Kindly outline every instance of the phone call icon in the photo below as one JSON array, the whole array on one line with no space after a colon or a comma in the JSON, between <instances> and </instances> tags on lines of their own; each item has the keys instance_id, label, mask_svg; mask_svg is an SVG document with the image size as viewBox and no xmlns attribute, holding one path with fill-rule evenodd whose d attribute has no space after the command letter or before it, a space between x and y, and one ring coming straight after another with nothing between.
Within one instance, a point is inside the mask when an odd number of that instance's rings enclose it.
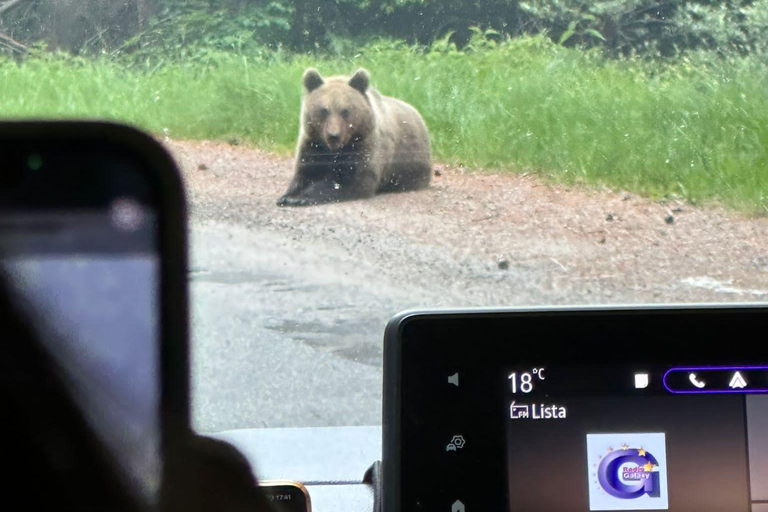
<instances>
[{"instance_id":1,"label":"phone call icon","mask_svg":"<svg viewBox=\"0 0 768 512\"><path fill-rule=\"evenodd\" d=\"M696 373L691 372L689 375L689 379L690 381L696 388L701 389L705 387L707 383L702 380L697 379Z\"/></svg>"}]
</instances>

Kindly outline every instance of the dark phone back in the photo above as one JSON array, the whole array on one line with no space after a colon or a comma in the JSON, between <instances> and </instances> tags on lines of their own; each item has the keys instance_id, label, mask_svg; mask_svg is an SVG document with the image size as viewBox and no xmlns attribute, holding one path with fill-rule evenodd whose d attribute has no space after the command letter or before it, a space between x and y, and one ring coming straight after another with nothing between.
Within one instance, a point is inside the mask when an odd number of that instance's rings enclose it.
<instances>
[{"instance_id":1,"label":"dark phone back","mask_svg":"<svg viewBox=\"0 0 768 512\"><path fill-rule=\"evenodd\" d=\"M4 271L24 277L19 295L41 313L58 312L58 317L40 313L42 323L48 322L49 350L63 355L58 361L75 393L89 397L79 403L88 417L103 425L119 425L126 421L155 421L159 433L158 446L162 454L158 467L169 452L189 434L186 208L180 175L170 156L157 141L133 128L103 122L0 122L0 144L5 158L0 179L0 242ZM136 385L121 386L120 381L133 378L137 385L150 380L151 412L137 418L133 412L142 410L141 397L129 395ZM146 379L141 376L147 365L135 356L141 346L132 344L137 334L150 343L148 361L154 366ZM89 410L90 404L109 403L104 397L113 399L109 414ZM148 329L142 330L134 318L148 318ZM92 378L80 377L89 369L95 369ZM137 219L135 211L152 213ZM110 327L109 318L124 324ZM146 210L125 207L146 204ZM136 219L148 221L139 229ZM121 260L119 271L113 262ZM108 291L110 282L117 291ZM108 447L110 434L104 435ZM124 300L133 296L141 300ZM132 201L119 201L124 196Z\"/></svg>"}]
</instances>

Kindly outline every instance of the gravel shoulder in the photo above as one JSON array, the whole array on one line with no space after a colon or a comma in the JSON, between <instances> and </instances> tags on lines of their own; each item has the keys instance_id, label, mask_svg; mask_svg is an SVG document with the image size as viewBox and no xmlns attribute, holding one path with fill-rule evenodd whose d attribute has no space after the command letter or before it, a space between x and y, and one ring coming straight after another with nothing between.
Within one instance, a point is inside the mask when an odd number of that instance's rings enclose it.
<instances>
[{"instance_id":1,"label":"gravel shoulder","mask_svg":"<svg viewBox=\"0 0 768 512\"><path fill-rule=\"evenodd\" d=\"M458 288L440 306L715 301L747 301L768 299L768 219L748 218L719 207L695 207L684 204L663 205L630 194L547 185L534 176L474 173L438 164L430 189L411 193L381 195L368 200L297 209L275 207L275 202L292 176L292 160L242 146L211 142L174 141L167 144L182 166L192 206L192 223L216 220L280 232L296 240L321 240L359 259L361 268L399 280L431 286Z\"/></svg>"}]
</instances>

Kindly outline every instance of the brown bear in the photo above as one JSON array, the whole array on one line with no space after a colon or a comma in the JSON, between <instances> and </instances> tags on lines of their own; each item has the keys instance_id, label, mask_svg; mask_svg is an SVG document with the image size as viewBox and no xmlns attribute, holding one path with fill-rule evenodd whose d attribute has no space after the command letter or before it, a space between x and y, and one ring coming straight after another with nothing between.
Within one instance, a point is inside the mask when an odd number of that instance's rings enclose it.
<instances>
[{"instance_id":1,"label":"brown bear","mask_svg":"<svg viewBox=\"0 0 768 512\"><path fill-rule=\"evenodd\" d=\"M417 110L405 102L382 95L369 85L370 77L366 70L360 69L350 77L321 77L317 70L309 68L304 72L303 83L306 91L302 104L294 177L286 192L276 203L280 206L303 206L368 197L380 192L415 190L428 186L431 175L429 139L426 125Z\"/></svg>"}]
</instances>

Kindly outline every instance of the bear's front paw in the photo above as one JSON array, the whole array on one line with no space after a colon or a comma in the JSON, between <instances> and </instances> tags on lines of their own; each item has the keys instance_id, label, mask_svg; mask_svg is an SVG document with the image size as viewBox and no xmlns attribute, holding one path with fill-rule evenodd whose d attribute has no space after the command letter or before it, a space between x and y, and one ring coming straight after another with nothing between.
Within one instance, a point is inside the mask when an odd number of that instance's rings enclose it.
<instances>
[{"instance_id":1,"label":"bear's front paw","mask_svg":"<svg viewBox=\"0 0 768 512\"><path fill-rule=\"evenodd\" d=\"M287 206L292 207L309 206L317 203L307 198L303 197L282 196L277 202L277 206L283 207Z\"/></svg>"}]
</instances>

